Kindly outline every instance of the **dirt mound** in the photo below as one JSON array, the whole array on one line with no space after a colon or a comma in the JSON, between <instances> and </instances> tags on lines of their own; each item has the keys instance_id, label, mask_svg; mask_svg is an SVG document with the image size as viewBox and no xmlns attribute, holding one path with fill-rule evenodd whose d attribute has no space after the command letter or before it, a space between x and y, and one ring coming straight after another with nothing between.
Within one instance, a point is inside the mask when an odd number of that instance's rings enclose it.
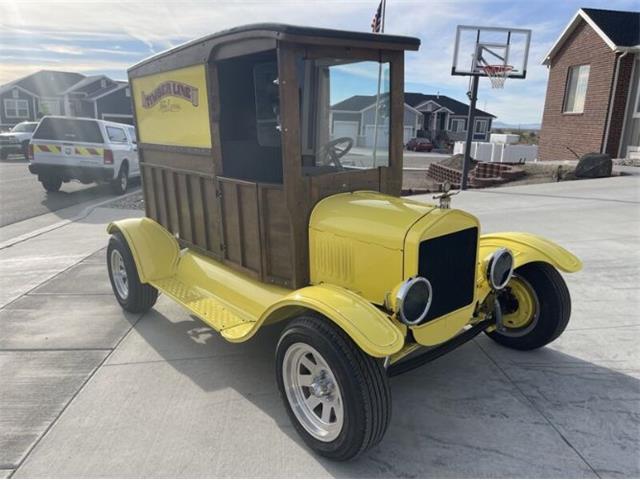
<instances>
[{"instance_id":1,"label":"dirt mound","mask_svg":"<svg viewBox=\"0 0 640 480\"><path fill-rule=\"evenodd\" d=\"M444 166L458 170L462 170L463 166L464 156L463 154L457 154L447 158L443 159L436 163ZM478 161L470 157L470 169L472 169L477 165Z\"/></svg>"}]
</instances>

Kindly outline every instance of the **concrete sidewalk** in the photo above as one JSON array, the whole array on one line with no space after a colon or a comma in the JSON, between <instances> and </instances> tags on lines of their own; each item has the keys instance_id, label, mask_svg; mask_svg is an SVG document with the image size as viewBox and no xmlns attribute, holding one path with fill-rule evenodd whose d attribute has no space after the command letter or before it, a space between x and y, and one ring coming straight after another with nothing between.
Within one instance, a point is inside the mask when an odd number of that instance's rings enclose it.
<instances>
[{"instance_id":1,"label":"concrete sidewalk","mask_svg":"<svg viewBox=\"0 0 640 480\"><path fill-rule=\"evenodd\" d=\"M640 477L640 336L639 299L640 269L640 178L618 178L466 192L453 198L453 205L479 215L484 231L523 230L547 236L577 253L586 265L582 272L566 277L573 299L573 316L567 332L550 346L535 352L512 352L481 336L456 351L420 369L392 379L393 419L383 443L355 462L337 464L316 456L303 446L285 414L274 380L273 351L280 327L265 328L248 344L231 345L163 296L151 312L140 317L123 314L110 292L102 248L107 242L104 225L111 215L128 216L130 212L98 210L89 222L67 226L0 252L1 264L10 266L5 307L0 310L0 469L15 477L289 477ZM33 259L34 270L20 275L20 263L27 264ZM53 247L63 244L65 250L52 253Z\"/></svg>"}]
</instances>

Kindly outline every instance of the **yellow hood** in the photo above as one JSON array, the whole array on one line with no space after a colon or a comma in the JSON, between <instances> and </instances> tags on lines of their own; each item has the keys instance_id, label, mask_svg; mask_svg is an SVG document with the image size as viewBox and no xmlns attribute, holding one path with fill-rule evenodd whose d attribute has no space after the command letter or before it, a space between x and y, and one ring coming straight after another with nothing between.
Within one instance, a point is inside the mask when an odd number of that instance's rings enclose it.
<instances>
[{"instance_id":1,"label":"yellow hood","mask_svg":"<svg viewBox=\"0 0 640 480\"><path fill-rule=\"evenodd\" d=\"M403 250L405 237L410 227L436 207L411 200L389 196L378 192L368 191L359 191L334 195L321 200L315 207L310 218L310 229L321 232L331 233L340 237L355 238L363 242L375 244L394 250Z\"/></svg>"}]
</instances>

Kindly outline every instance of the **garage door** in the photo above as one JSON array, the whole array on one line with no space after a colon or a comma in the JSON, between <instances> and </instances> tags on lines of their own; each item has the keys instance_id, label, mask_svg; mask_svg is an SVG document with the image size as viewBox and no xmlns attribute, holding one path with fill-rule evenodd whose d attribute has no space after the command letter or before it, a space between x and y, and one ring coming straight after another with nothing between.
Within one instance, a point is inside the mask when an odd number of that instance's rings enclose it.
<instances>
[{"instance_id":1,"label":"garage door","mask_svg":"<svg viewBox=\"0 0 640 480\"><path fill-rule=\"evenodd\" d=\"M389 129L387 125L383 125L378 126L377 145L379 147L388 147L389 133ZM374 125L366 125L365 130L365 141L367 147L373 147L374 143L375 134L375 129Z\"/></svg>"},{"instance_id":2,"label":"garage door","mask_svg":"<svg viewBox=\"0 0 640 480\"><path fill-rule=\"evenodd\" d=\"M408 126L404 126L403 139L403 143L405 144L415 136L414 133L414 127Z\"/></svg>"},{"instance_id":3,"label":"garage door","mask_svg":"<svg viewBox=\"0 0 640 480\"><path fill-rule=\"evenodd\" d=\"M342 121L334 121L333 132L333 138L347 137L352 139L355 145L357 144L358 128L358 122Z\"/></svg>"}]
</instances>

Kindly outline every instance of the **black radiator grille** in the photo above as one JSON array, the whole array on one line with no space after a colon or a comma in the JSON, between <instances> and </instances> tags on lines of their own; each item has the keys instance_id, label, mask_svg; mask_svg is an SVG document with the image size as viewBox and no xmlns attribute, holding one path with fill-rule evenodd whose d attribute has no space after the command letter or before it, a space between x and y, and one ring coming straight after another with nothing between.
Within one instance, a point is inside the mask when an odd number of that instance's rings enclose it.
<instances>
[{"instance_id":1,"label":"black radiator grille","mask_svg":"<svg viewBox=\"0 0 640 480\"><path fill-rule=\"evenodd\" d=\"M425 322L451 312L468 305L472 302L474 297L478 229L474 227L421 242L419 249L419 257L418 274L428 279L432 285L433 293L433 300Z\"/></svg>"}]
</instances>

